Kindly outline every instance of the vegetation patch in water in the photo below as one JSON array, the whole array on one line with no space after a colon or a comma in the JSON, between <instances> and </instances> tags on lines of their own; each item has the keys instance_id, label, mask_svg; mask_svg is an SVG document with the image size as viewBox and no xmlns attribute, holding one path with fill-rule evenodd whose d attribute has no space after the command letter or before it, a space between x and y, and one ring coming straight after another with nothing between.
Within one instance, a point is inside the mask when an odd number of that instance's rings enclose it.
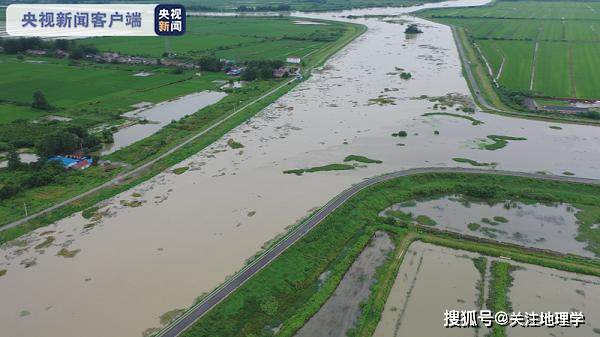
<instances>
[{"instance_id":1,"label":"vegetation patch in water","mask_svg":"<svg viewBox=\"0 0 600 337\"><path fill-rule=\"evenodd\" d=\"M347 164L339 164L335 163L337 164L329 164L327 165L314 167L306 169L296 169L283 171L284 174L292 174L301 175L304 173L311 173L325 171L351 170L355 169L355 166Z\"/></svg>"},{"instance_id":2,"label":"vegetation patch in water","mask_svg":"<svg viewBox=\"0 0 600 337\"><path fill-rule=\"evenodd\" d=\"M475 267L478 271L480 275L480 278L477 283L476 287L478 292L478 297L477 301L476 306L481 309L485 300L484 296L485 276L487 265L487 258L482 256L480 256L472 259Z\"/></svg>"},{"instance_id":3,"label":"vegetation patch in water","mask_svg":"<svg viewBox=\"0 0 600 337\"><path fill-rule=\"evenodd\" d=\"M348 155L348 156L344 158L344 162L357 161L355 162L367 163L367 164L371 163L375 163L378 164L383 162L380 160L371 159L364 156L356 155Z\"/></svg>"},{"instance_id":4,"label":"vegetation patch in water","mask_svg":"<svg viewBox=\"0 0 600 337\"><path fill-rule=\"evenodd\" d=\"M400 75L401 79L406 80L408 80L412 78L412 74L409 72L402 72Z\"/></svg>"},{"instance_id":5,"label":"vegetation patch in water","mask_svg":"<svg viewBox=\"0 0 600 337\"><path fill-rule=\"evenodd\" d=\"M190 168L187 166L183 166L185 167L179 167L172 170L173 173L177 175L179 175L184 173Z\"/></svg>"},{"instance_id":6,"label":"vegetation patch in water","mask_svg":"<svg viewBox=\"0 0 600 337\"><path fill-rule=\"evenodd\" d=\"M389 105L396 105L395 100L394 98L385 95L381 95L376 98L370 99L369 100L368 105L378 105L382 106Z\"/></svg>"},{"instance_id":7,"label":"vegetation patch in water","mask_svg":"<svg viewBox=\"0 0 600 337\"><path fill-rule=\"evenodd\" d=\"M508 143L508 141L523 141L528 139L524 137L516 137L500 135L489 135L486 137L494 142L495 143L487 144L482 144L482 147L487 150L494 151L492 150L497 150L505 147Z\"/></svg>"},{"instance_id":8,"label":"vegetation patch in water","mask_svg":"<svg viewBox=\"0 0 600 337\"><path fill-rule=\"evenodd\" d=\"M80 251L80 249L70 250L66 249L68 248L63 248L56 254L59 256L61 256L65 258L72 258L76 256Z\"/></svg>"},{"instance_id":9,"label":"vegetation patch in water","mask_svg":"<svg viewBox=\"0 0 600 337\"><path fill-rule=\"evenodd\" d=\"M561 174L568 176L572 176L576 175L574 173L569 171L566 171Z\"/></svg>"},{"instance_id":10,"label":"vegetation patch in water","mask_svg":"<svg viewBox=\"0 0 600 337\"><path fill-rule=\"evenodd\" d=\"M160 316L160 321L161 325L165 325L182 314L185 310L181 309L175 309L165 313Z\"/></svg>"},{"instance_id":11,"label":"vegetation patch in water","mask_svg":"<svg viewBox=\"0 0 600 337\"><path fill-rule=\"evenodd\" d=\"M244 148L244 145L238 142L233 139L229 139L227 142L227 144L230 148L235 149L239 149Z\"/></svg>"},{"instance_id":12,"label":"vegetation patch in water","mask_svg":"<svg viewBox=\"0 0 600 337\"><path fill-rule=\"evenodd\" d=\"M48 236L44 241L34 247L36 250L39 249L43 249L47 248L55 241L55 237L53 236Z\"/></svg>"},{"instance_id":13,"label":"vegetation patch in water","mask_svg":"<svg viewBox=\"0 0 600 337\"><path fill-rule=\"evenodd\" d=\"M0 277L1 277L7 274L7 270L6 269L2 269L1 271L0 269Z\"/></svg>"},{"instance_id":14,"label":"vegetation patch in water","mask_svg":"<svg viewBox=\"0 0 600 337\"><path fill-rule=\"evenodd\" d=\"M415 219L419 224L427 226L436 226L437 224L437 222L429 217L425 215L420 215L415 218Z\"/></svg>"},{"instance_id":15,"label":"vegetation patch in water","mask_svg":"<svg viewBox=\"0 0 600 337\"><path fill-rule=\"evenodd\" d=\"M470 166L483 167L494 167L498 165L498 163L494 162L489 163L479 162L476 161L471 159L465 158L452 158L452 160L459 163L464 163L472 165Z\"/></svg>"},{"instance_id":16,"label":"vegetation patch in water","mask_svg":"<svg viewBox=\"0 0 600 337\"><path fill-rule=\"evenodd\" d=\"M471 231L475 231L479 229L481 226L477 223L469 223L467 226Z\"/></svg>"},{"instance_id":17,"label":"vegetation patch in water","mask_svg":"<svg viewBox=\"0 0 600 337\"><path fill-rule=\"evenodd\" d=\"M446 116L464 119L472 122L470 123L475 126L478 125L484 124L483 122L470 116L452 113L442 112L432 112L430 113L425 113L421 115L426 117L433 116Z\"/></svg>"},{"instance_id":18,"label":"vegetation patch in water","mask_svg":"<svg viewBox=\"0 0 600 337\"><path fill-rule=\"evenodd\" d=\"M99 209L98 207L91 207L87 209L86 208L83 212L82 210L82 215L85 219L89 219L94 216Z\"/></svg>"},{"instance_id":19,"label":"vegetation patch in water","mask_svg":"<svg viewBox=\"0 0 600 337\"><path fill-rule=\"evenodd\" d=\"M508 219L502 216L494 216L493 219L495 222L500 223L508 223L509 221Z\"/></svg>"},{"instance_id":20,"label":"vegetation patch in water","mask_svg":"<svg viewBox=\"0 0 600 337\"><path fill-rule=\"evenodd\" d=\"M392 136L395 137L407 137L407 135L408 135L406 131L403 130L396 133L393 133ZM404 145L403 143L402 145Z\"/></svg>"}]
</instances>

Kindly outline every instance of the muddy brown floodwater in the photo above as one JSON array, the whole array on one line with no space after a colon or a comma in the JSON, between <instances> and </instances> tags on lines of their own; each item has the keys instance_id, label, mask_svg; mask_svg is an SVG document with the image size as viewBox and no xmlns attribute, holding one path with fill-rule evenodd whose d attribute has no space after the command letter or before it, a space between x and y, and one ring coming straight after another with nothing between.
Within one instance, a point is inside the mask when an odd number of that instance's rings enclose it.
<instances>
[{"instance_id":1,"label":"muddy brown floodwater","mask_svg":"<svg viewBox=\"0 0 600 337\"><path fill-rule=\"evenodd\" d=\"M409 336L413 337L454 336L460 337L475 336L475 329L446 329L443 324L444 310L475 310L478 296L477 285L480 275L474 265L472 258L478 255L469 253L454 251L449 249L420 242L414 242L409 248L406 253L395 282L388 298L380 321L373 336L378 337L392 337Z\"/></svg>"},{"instance_id":2,"label":"muddy brown floodwater","mask_svg":"<svg viewBox=\"0 0 600 337\"><path fill-rule=\"evenodd\" d=\"M419 242L415 242L409 247L387 301L380 321L373 336L378 337L399 337L404 336L419 337L442 336L486 336L488 331L483 327L478 329L444 328L444 311L449 310L480 310L477 301L483 288L485 300L490 292L490 263L501 259L486 256L487 270L483 287L478 287L477 283L482 277L473 262L473 258L481 258L480 254L447 248ZM583 312L586 324L579 327L559 328L533 327L525 328L518 326L513 328L507 327L507 335L512 337L565 336L592 336L599 331L600 317L600 278L561 271L502 259L515 267L511 274L514 279L508 290L508 298L514 312Z\"/></svg>"},{"instance_id":3,"label":"muddy brown floodwater","mask_svg":"<svg viewBox=\"0 0 600 337\"><path fill-rule=\"evenodd\" d=\"M189 307L196 297L214 288L237 270L266 243L347 187L368 177L397 170L426 166L455 166L454 157L462 157L484 162L497 162L500 169L527 171L572 172L579 176L600 178L600 135L594 126L564 125L562 130L550 129L551 123L510 118L477 112L473 116L486 124L474 126L467 120L443 116L423 117L422 113L434 111L432 101L410 99L421 95L440 96L450 93L469 94L449 27L406 16L406 20L418 22L425 33L407 40L402 25L376 20L359 19L352 21L368 25L368 31L329 60L323 68L253 118L233 130L213 145L175 166L190 168L179 176L170 170L101 204L100 214L90 220L76 214L1 247L0 270L8 270L0 279L0 324L3 336L14 337L44 336L49 337L140 337L147 328L160 326L160 316L175 309ZM347 171L310 173L302 176L282 174L284 170L317 166L340 162L350 153L384 161ZM340 16L368 14L403 14L421 7L374 9L301 15L312 17L344 20ZM526 141L512 142L498 151L480 150L479 141L491 134L527 137ZM427 7L484 4L479 0L467 0L433 4ZM78 252L74 257L56 256L62 248ZM396 68L411 72L412 80L402 80ZM231 138L245 147L234 151L226 143ZM390 135L406 130L409 135L402 139ZM47 235L55 238L47 244Z\"/></svg>"},{"instance_id":4,"label":"muddy brown floodwater","mask_svg":"<svg viewBox=\"0 0 600 337\"><path fill-rule=\"evenodd\" d=\"M360 304L368 299L377 268L383 264L388 254L392 251L394 246L386 232L377 232L369 245L362 251L343 278L333 294L314 316L297 332L296 337L347 337L346 332L355 326L361 312Z\"/></svg>"}]
</instances>

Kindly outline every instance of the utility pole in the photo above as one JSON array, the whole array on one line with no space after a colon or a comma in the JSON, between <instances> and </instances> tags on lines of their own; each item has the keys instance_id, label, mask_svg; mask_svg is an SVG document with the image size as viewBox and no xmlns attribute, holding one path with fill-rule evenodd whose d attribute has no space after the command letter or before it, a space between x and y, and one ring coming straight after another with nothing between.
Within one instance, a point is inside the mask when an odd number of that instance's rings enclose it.
<instances>
[{"instance_id":1,"label":"utility pole","mask_svg":"<svg viewBox=\"0 0 600 337\"><path fill-rule=\"evenodd\" d=\"M28 215L27 206L26 208L26 204L27 203L23 202L25 214L25 217L29 216Z\"/></svg>"}]
</instances>

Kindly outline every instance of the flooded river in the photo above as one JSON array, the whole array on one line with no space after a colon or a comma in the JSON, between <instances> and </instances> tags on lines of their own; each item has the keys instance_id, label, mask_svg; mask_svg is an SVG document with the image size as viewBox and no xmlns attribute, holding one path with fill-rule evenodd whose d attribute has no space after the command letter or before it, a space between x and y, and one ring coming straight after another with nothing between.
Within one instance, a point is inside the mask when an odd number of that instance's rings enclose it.
<instances>
[{"instance_id":1,"label":"flooded river","mask_svg":"<svg viewBox=\"0 0 600 337\"><path fill-rule=\"evenodd\" d=\"M440 96L450 93L469 95L450 28L407 16L422 25L424 33L407 40L402 25L375 20L352 20L369 26L368 31L329 60L324 68L246 123L235 129L212 146L176 166L190 168L180 175L168 171L103 203L98 216L87 220L78 214L36 231L19 241L1 248L0 269L7 273L0 277L0 323L4 337L48 336L77 337L140 337L147 328L160 326L160 316L167 311L190 306L196 297L212 289L237 270L269 240L352 184L381 173L421 166L455 166L454 157L464 157L483 162L497 162L500 169L529 171L572 172L579 176L600 177L600 134L595 127L564 125L561 130L550 129L551 123L509 118L477 112L473 116L485 124L474 125L462 119L445 116L420 116L433 110L433 101L411 98L423 95ZM310 173L299 176L281 173L285 170L339 163L350 153L384 161L347 171ZM507 147L494 151L480 150L480 140L492 134L527 137L526 141L510 142ZM343 15L380 14L399 14L422 7L397 9L390 8L304 15L310 17L338 19ZM477 5L486 1L467 0L429 5L436 6ZM243 144L244 148L233 150L226 143L231 139ZM398 68L412 73L412 80L402 80ZM404 138L390 136L402 130L409 135Z\"/></svg>"}]
</instances>

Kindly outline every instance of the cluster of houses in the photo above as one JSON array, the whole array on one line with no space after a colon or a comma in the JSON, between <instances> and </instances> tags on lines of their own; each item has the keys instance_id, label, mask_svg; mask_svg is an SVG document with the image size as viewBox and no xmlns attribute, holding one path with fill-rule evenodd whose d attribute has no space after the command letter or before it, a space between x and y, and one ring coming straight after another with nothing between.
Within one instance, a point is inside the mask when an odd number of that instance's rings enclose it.
<instances>
[{"instance_id":1,"label":"cluster of houses","mask_svg":"<svg viewBox=\"0 0 600 337\"><path fill-rule=\"evenodd\" d=\"M288 66L284 66L273 70L273 76L277 78L286 77L293 75L301 76L298 72L299 69L296 67ZM245 67L238 66L232 65L236 62L230 60L222 59L221 61L228 65L226 75L231 76L239 76L245 69ZM286 63L294 65L299 65L301 62L301 57L291 56L286 58Z\"/></svg>"},{"instance_id":2,"label":"cluster of houses","mask_svg":"<svg viewBox=\"0 0 600 337\"><path fill-rule=\"evenodd\" d=\"M105 52L103 53L86 55L86 59L94 61L98 63L114 63L119 64L142 65L162 65L166 66L179 67L188 69L192 69L199 68L197 65L179 60L169 59L160 59L143 57L122 55L118 53L114 52Z\"/></svg>"},{"instance_id":3,"label":"cluster of houses","mask_svg":"<svg viewBox=\"0 0 600 337\"><path fill-rule=\"evenodd\" d=\"M24 52L28 55L37 56L45 56L49 55L49 52L45 50L29 49ZM69 56L70 55L69 53L59 49L55 49L54 56L58 58L65 58Z\"/></svg>"}]
</instances>

